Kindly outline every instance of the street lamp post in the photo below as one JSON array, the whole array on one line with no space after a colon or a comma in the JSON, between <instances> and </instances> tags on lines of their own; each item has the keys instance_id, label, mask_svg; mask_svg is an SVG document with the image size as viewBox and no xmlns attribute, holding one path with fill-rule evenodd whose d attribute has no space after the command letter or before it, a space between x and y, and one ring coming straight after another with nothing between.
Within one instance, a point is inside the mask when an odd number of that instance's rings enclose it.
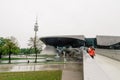
<instances>
[{"instance_id":1,"label":"street lamp post","mask_svg":"<svg viewBox=\"0 0 120 80\"><path fill-rule=\"evenodd\" d=\"M37 62L37 50L36 41L36 37L38 29L38 25L37 20L36 18L36 22L34 26L35 35L34 40L34 47L36 56L35 61L36 64Z\"/></svg>"}]
</instances>

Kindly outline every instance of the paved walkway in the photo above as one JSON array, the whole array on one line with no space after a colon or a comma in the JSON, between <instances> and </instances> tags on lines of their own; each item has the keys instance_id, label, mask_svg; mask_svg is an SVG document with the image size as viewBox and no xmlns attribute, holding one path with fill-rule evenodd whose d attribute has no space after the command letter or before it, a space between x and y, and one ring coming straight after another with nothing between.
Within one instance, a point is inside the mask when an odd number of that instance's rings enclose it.
<instances>
[{"instance_id":1,"label":"paved walkway","mask_svg":"<svg viewBox=\"0 0 120 80\"><path fill-rule=\"evenodd\" d=\"M62 80L84 80L82 79L83 77L82 66L83 65L79 63L73 64L75 63L66 63L69 65L67 66L66 67L63 71L62 74Z\"/></svg>"},{"instance_id":2,"label":"paved walkway","mask_svg":"<svg viewBox=\"0 0 120 80\"><path fill-rule=\"evenodd\" d=\"M120 80L120 61L115 60L107 57L103 56L97 54L95 58L95 60L97 63L104 71L110 79L111 80Z\"/></svg>"},{"instance_id":3,"label":"paved walkway","mask_svg":"<svg viewBox=\"0 0 120 80\"><path fill-rule=\"evenodd\" d=\"M77 71L71 71L63 70L62 76L62 80L82 80L81 75L80 77L81 72Z\"/></svg>"}]
</instances>

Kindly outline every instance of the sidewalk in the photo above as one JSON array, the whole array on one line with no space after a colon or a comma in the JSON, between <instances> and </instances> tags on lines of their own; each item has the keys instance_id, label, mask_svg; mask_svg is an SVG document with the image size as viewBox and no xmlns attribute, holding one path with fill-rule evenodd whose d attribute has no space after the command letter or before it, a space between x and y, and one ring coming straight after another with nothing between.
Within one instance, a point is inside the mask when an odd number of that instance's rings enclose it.
<instances>
[{"instance_id":1,"label":"sidewalk","mask_svg":"<svg viewBox=\"0 0 120 80\"><path fill-rule=\"evenodd\" d=\"M82 67L81 66L83 65L77 64L71 64L73 63L69 64L69 66L68 66L63 70L62 75L62 80L84 80L82 79L83 77Z\"/></svg>"},{"instance_id":2,"label":"sidewalk","mask_svg":"<svg viewBox=\"0 0 120 80\"><path fill-rule=\"evenodd\" d=\"M71 71L63 70L62 75L62 80L82 80L82 77L80 76L81 74L81 72L77 71Z\"/></svg>"},{"instance_id":3,"label":"sidewalk","mask_svg":"<svg viewBox=\"0 0 120 80\"><path fill-rule=\"evenodd\" d=\"M97 54L95 58L95 62L103 69L106 74L110 79L111 80L120 80L120 61L115 60L101 55Z\"/></svg>"}]
</instances>

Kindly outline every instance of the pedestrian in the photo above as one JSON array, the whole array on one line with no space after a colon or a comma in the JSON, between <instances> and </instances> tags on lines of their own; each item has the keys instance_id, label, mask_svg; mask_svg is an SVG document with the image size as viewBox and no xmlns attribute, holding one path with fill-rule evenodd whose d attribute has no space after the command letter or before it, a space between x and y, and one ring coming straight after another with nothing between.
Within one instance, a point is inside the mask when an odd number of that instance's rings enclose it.
<instances>
[{"instance_id":1,"label":"pedestrian","mask_svg":"<svg viewBox=\"0 0 120 80\"><path fill-rule=\"evenodd\" d=\"M95 49L93 47L89 47L88 49L88 53L94 60L95 53Z\"/></svg>"},{"instance_id":2,"label":"pedestrian","mask_svg":"<svg viewBox=\"0 0 120 80\"><path fill-rule=\"evenodd\" d=\"M29 59L28 62L29 64Z\"/></svg>"}]
</instances>

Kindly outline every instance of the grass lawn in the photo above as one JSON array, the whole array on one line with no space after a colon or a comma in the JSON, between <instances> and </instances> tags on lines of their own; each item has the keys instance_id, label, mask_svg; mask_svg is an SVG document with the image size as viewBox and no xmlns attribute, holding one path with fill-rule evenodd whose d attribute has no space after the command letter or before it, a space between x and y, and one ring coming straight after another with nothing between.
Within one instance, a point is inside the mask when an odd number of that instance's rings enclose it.
<instances>
[{"instance_id":1,"label":"grass lawn","mask_svg":"<svg viewBox=\"0 0 120 80\"><path fill-rule=\"evenodd\" d=\"M4 72L0 73L0 80L61 80L62 72L61 70L50 70L48 71L36 71L22 72Z\"/></svg>"}]
</instances>

